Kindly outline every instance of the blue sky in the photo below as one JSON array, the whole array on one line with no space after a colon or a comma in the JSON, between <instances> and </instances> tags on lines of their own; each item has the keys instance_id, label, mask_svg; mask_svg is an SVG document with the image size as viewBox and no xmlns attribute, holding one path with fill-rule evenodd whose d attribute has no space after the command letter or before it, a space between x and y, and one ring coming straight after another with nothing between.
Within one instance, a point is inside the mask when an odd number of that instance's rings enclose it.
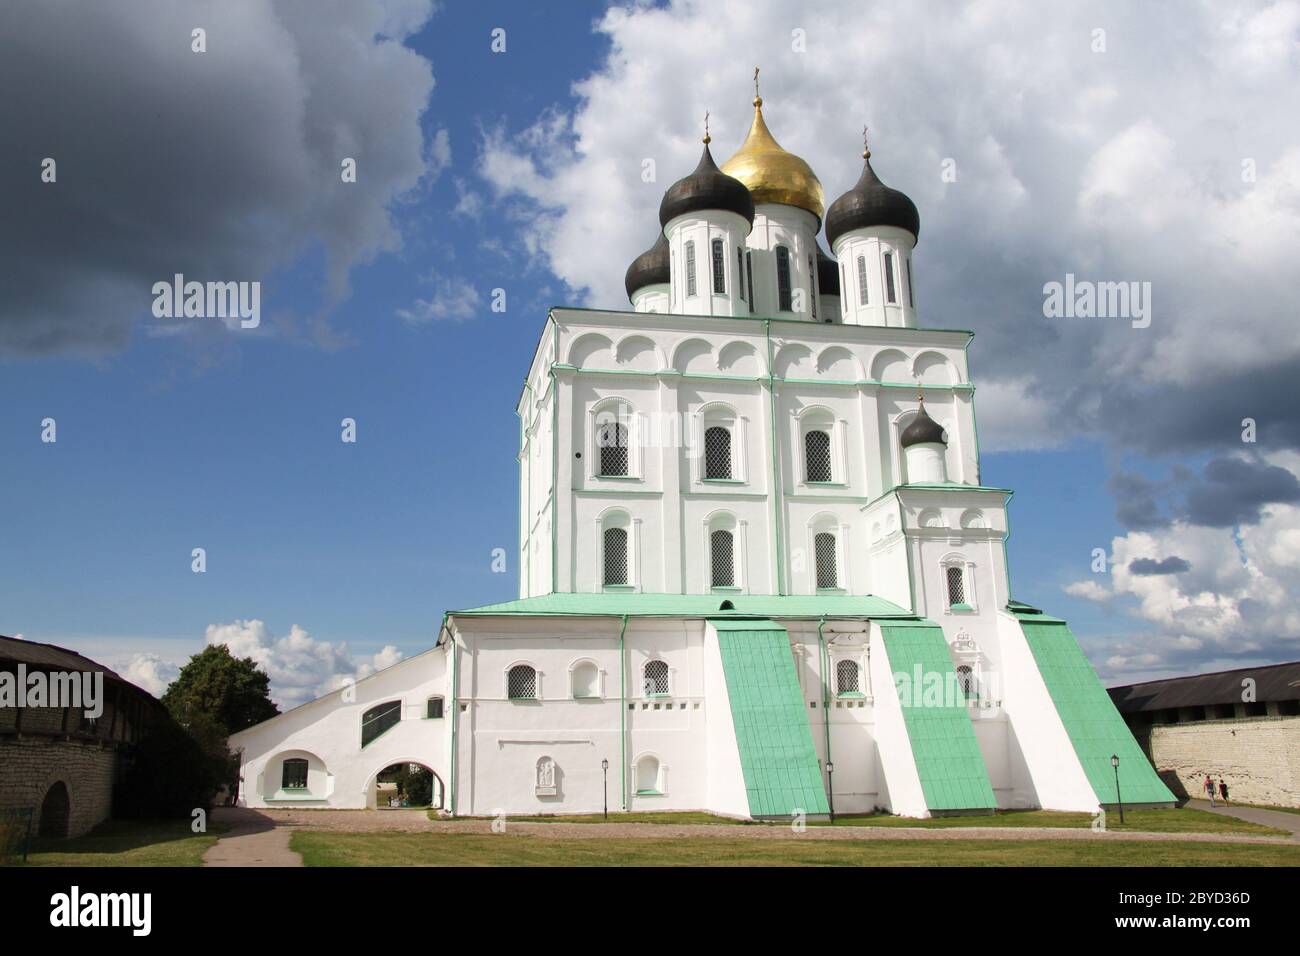
<instances>
[{"instance_id":1,"label":"blue sky","mask_svg":"<svg viewBox=\"0 0 1300 956\"><path fill-rule=\"evenodd\" d=\"M303 228L301 244L263 271L263 328L248 336L201 329L161 335L144 299L123 340L62 349L16 348L0 352L0 443L5 459L0 504L0 632L73 647L123 668L141 654L171 666L201 648L207 628L256 619L277 639L295 627L361 661L391 645L408 655L428 646L443 610L510 598L517 590L515 571L492 573L492 549L514 554L516 530L515 399L549 304L605 303L564 264L564 227L579 211L567 181L600 146L597 108L638 63L626 22L594 30L605 3L445 5L403 42L428 63L435 85L419 118L424 167L419 183L382 203L400 241L346 261L347 293L330 297L339 266L330 241ZM1199 439L1164 448L1130 446L1123 426L1081 422L1058 395L1007 370L1056 361L979 311L954 316L939 280L966 250L923 233L916 261L923 324L976 330L972 352L981 431L997 435L999 416L1027 416L1035 433L1020 444L998 436L981 458L984 484L1014 488L1010 558L1015 596L1069 618L1104 675L1133 673L1131 645L1180 638L1178 621L1132 611L1151 595L1108 583L1102 597L1084 587L1094 547L1140 552L1143 530L1116 518L1115 475L1145 474L1168 501L1224 448ZM646 199L637 200L612 254L592 258L602 283L621 285L622 267L653 232ZM738 88L715 136L727 153L743 124L748 68L724 69L715 72ZM684 57L696 39L693 4L645 14L647 30L681 31ZM655 136L672 123L663 177L676 179L694 119L650 117ZM1206 646L1197 654L1146 662L1148 671L1195 669L1233 658L1232 648ZM808 138L788 98L771 122L791 149ZM877 170L902 187L916 173L900 158L902 131ZM1080 264L1095 266L1108 238L1104 226L1074 245ZM923 218L947 214L924 188L912 189ZM502 184L501 163L522 161L528 184ZM798 97L772 56L774 99ZM453 317L435 318L418 304L457 299ZM830 198L851 183L838 168L822 175ZM491 313L487 296L498 286L508 291L507 312ZM344 416L358 422L357 444L338 440ZM57 420L57 444L40 442L40 422ZM989 380L1008 385L985 405L978 387ZM189 570L194 547L207 549L207 573ZM507 53L492 53L490 32L507 29ZM1032 210L1007 221L1020 232L1039 219ZM917 128L941 121L922 113L910 117ZM183 242L206 230L200 213ZM360 174L374 167L363 144ZM1017 235L1007 257L1032 239ZM384 109L383 89L368 109ZM957 80L928 72L932 84ZM936 290L926 295L929 262Z\"/></svg>"}]
</instances>

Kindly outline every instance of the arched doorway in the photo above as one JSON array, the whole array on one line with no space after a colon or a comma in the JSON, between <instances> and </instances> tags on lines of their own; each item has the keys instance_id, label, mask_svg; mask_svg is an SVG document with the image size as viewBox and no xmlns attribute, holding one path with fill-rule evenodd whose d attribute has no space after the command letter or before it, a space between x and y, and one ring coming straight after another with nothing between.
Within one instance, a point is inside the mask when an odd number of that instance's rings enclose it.
<instances>
[{"instance_id":1,"label":"arched doorway","mask_svg":"<svg viewBox=\"0 0 1300 956\"><path fill-rule=\"evenodd\" d=\"M413 761L402 761L385 767L377 773L371 781L368 806L378 809L443 809L445 805L445 790L442 779L429 766Z\"/></svg>"},{"instance_id":2,"label":"arched doorway","mask_svg":"<svg viewBox=\"0 0 1300 956\"><path fill-rule=\"evenodd\" d=\"M58 780L48 790L41 805L38 835L42 837L61 839L68 838L69 832L70 800L68 790L64 782Z\"/></svg>"}]
</instances>

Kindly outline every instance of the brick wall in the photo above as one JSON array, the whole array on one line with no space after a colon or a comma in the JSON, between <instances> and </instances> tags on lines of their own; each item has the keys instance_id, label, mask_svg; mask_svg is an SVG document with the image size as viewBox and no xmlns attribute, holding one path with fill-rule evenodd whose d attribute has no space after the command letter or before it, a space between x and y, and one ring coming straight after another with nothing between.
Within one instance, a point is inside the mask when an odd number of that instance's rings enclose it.
<instances>
[{"instance_id":1,"label":"brick wall","mask_svg":"<svg viewBox=\"0 0 1300 956\"><path fill-rule=\"evenodd\" d=\"M1139 740L1162 776L1175 775L1189 796L1204 797L1202 786L1207 772L1217 782L1221 776L1228 783L1231 801L1300 807L1300 717L1261 717L1257 718L1199 721L1185 724L1156 725L1140 732Z\"/></svg>"},{"instance_id":2,"label":"brick wall","mask_svg":"<svg viewBox=\"0 0 1300 956\"><path fill-rule=\"evenodd\" d=\"M25 736L0 738L0 807L33 807L33 834L39 832L41 805L50 788L60 780L67 786L69 798L69 836L80 836L109 817L117 759L116 751L93 741L68 740Z\"/></svg>"}]
</instances>

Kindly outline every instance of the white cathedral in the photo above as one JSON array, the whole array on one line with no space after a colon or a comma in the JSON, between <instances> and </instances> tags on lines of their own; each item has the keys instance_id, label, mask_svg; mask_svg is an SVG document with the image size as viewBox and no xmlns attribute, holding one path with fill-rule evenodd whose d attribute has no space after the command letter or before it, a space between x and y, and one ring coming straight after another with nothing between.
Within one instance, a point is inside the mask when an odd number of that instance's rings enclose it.
<instances>
[{"instance_id":1,"label":"white cathedral","mask_svg":"<svg viewBox=\"0 0 1300 956\"><path fill-rule=\"evenodd\" d=\"M364 808L385 804L384 769L418 763L433 772L433 806L459 816L698 810L753 820L883 811L912 817L1036 807L1091 812L1110 804L1171 805L1174 800L1121 720L1065 622L1012 599L1006 559L1009 491L982 485L966 330L919 327L913 257L921 228L913 201L880 181L864 148L862 176L826 210L821 183L806 162L777 145L756 95L752 127L738 151L719 169L706 144L697 167L663 194L655 243L626 271L629 311L553 308L545 322L519 398L519 599L445 614L432 649L231 737L241 759L240 804L252 807Z\"/></svg>"}]
</instances>

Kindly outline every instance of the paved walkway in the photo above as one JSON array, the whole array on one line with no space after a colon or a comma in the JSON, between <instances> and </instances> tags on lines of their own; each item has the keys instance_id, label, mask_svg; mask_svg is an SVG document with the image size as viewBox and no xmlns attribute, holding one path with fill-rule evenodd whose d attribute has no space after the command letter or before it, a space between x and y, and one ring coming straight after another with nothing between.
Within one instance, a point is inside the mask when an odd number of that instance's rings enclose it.
<instances>
[{"instance_id":1,"label":"paved walkway","mask_svg":"<svg viewBox=\"0 0 1300 956\"><path fill-rule=\"evenodd\" d=\"M203 865L217 867L301 867L303 863L301 856L289 848L291 831L273 819L257 811L243 808L220 807L213 810L212 821L232 826L231 830L220 837L217 843L204 854Z\"/></svg>"},{"instance_id":2,"label":"paved walkway","mask_svg":"<svg viewBox=\"0 0 1300 956\"><path fill-rule=\"evenodd\" d=\"M506 833L539 838L682 838L699 837L756 839L879 840L1038 840L1185 841L1207 843L1253 843L1293 845L1294 840L1284 837L1226 833L1095 832L1088 828L1016 827L972 827L960 828L811 826L797 834L785 825L669 824L625 822L593 823L529 822L510 820L506 825ZM240 809L239 813L258 815L285 835L294 828L343 832L406 832L493 833L491 819L429 820L423 811L303 810L282 809L253 811Z\"/></svg>"},{"instance_id":3,"label":"paved walkway","mask_svg":"<svg viewBox=\"0 0 1300 956\"><path fill-rule=\"evenodd\" d=\"M1188 801L1188 806L1200 810L1228 816L1247 821L1290 831L1295 837L1300 837L1300 814L1252 807L1241 807L1219 803L1212 808L1207 800L1193 799Z\"/></svg>"}]
</instances>

